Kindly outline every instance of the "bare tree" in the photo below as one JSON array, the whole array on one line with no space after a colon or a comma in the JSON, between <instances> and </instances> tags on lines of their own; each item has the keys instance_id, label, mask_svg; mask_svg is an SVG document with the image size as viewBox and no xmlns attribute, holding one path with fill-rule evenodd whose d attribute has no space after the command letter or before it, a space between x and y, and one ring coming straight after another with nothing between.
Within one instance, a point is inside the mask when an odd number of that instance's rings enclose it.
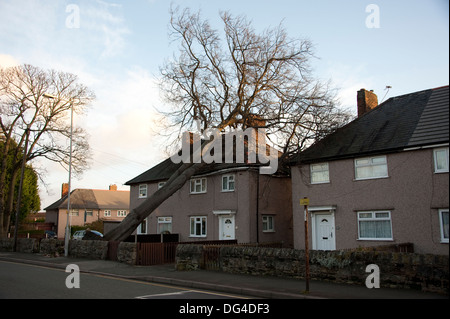
<instances>
[{"instance_id":1,"label":"bare tree","mask_svg":"<svg viewBox=\"0 0 450 319\"><path fill-rule=\"evenodd\" d=\"M235 17L224 11L220 15L224 28L222 33L212 28L208 21L202 20L200 13L193 13L188 9L177 9L171 10L170 35L173 40L179 42L179 53L161 67L161 92L171 109L163 113L171 120L171 125L177 128L179 139L183 132L195 127L195 121L200 120L203 129L214 128L222 130L245 129L249 127L265 127L267 137L283 152L283 157L287 158L291 153L307 145L348 120L348 115L338 109L334 91L330 87L328 83L321 83L313 78L309 61L314 57L312 44L309 40L290 38L282 25L257 33L247 19L242 16ZM204 163L185 163L160 190L131 212L119 226L105 237L108 239L123 240L156 208L183 185Z\"/></svg>"},{"instance_id":2,"label":"bare tree","mask_svg":"<svg viewBox=\"0 0 450 319\"><path fill-rule=\"evenodd\" d=\"M72 107L75 113L84 113L87 106L95 97L92 91L78 82L77 76L69 73L60 72L53 70L44 70L27 64L20 66L0 69L0 137L5 145L1 150L5 156L1 156L2 160L0 164L0 237L5 236L8 228L14 194L11 186L9 193L5 195L5 183L15 184L27 139L26 162L32 161L37 158L44 158L59 163L64 167L68 166L70 148L68 141L70 134L70 111ZM86 131L80 128L75 128L73 132L73 146L72 162L75 173L80 173L87 168L90 154ZM6 172L6 154L10 152L12 141L17 143L13 157L13 167L11 176L7 179Z\"/></svg>"}]
</instances>

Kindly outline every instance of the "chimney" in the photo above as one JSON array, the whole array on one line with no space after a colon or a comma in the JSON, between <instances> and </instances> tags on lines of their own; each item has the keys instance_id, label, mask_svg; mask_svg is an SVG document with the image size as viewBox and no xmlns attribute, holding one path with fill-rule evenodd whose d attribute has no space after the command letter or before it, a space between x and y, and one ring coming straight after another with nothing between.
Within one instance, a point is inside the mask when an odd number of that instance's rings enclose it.
<instances>
[{"instance_id":1,"label":"chimney","mask_svg":"<svg viewBox=\"0 0 450 319\"><path fill-rule=\"evenodd\" d=\"M368 91L363 88L357 92L357 103L358 117L360 117L369 111L373 109L378 106L378 102L377 95L372 91L374 90Z\"/></svg>"},{"instance_id":2,"label":"chimney","mask_svg":"<svg viewBox=\"0 0 450 319\"><path fill-rule=\"evenodd\" d=\"M69 189L69 184L67 183L63 183L62 186L61 194L61 198L66 197L64 196L68 195Z\"/></svg>"},{"instance_id":3,"label":"chimney","mask_svg":"<svg viewBox=\"0 0 450 319\"><path fill-rule=\"evenodd\" d=\"M117 185L115 184L113 184L109 186L109 190L112 191L117 191Z\"/></svg>"}]
</instances>

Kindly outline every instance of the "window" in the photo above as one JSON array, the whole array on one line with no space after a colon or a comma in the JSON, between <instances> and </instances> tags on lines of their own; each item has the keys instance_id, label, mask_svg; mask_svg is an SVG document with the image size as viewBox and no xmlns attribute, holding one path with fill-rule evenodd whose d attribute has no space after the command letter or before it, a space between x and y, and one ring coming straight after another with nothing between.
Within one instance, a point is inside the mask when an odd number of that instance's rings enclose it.
<instances>
[{"instance_id":1,"label":"window","mask_svg":"<svg viewBox=\"0 0 450 319\"><path fill-rule=\"evenodd\" d=\"M206 193L206 178L198 178L196 179L191 179L190 184L190 193L193 194Z\"/></svg>"},{"instance_id":2,"label":"window","mask_svg":"<svg viewBox=\"0 0 450 319\"><path fill-rule=\"evenodd\" d=\"M329 181L329 170L328 163L319 163L317 164L311 164L310 166L311 178L311 182L312 184L321 183L328 183Z\"/></svg>"},{"instance_id":3,"label":"window","mask_svg":"<svg viewBox=\"0 0 450 319\"><path fill-rule=\"evenodd\" d=\"M143 184L139 185L139 198L146 198L147 196L147 184Z\"/></svg>"},{"instance_id":4,"label":"window","mask_svg":"<svg viewBox=\"0 0 450 319\"><path fill-rule=\"evenodd\" d=\"M167 182L159 182L158 185L158 190L162 188L166 183Z\"/></svg>"},{"instance_id":5,"label":"window","mask_svg":"<svg viewBox=\"0 0 450 319\"><path fill-rule=\"evenodd\" d=\"M449 148L447 147L445 148L434 149L434 159L435 173L440 173L449 172Z\"/></svg>"},{"instance_id":6,"label":"window","mask_svg":"<svg viewBox=\"0 0 450 319\"><path fill-rule=\"evenodd\" d=\"M85 213L86 216L92 217L93 215L93 211L91 210L86 210Z\"/></svg>"},{"instance_id":7,"label":"window","mask_svg":"<svg viewBox=\"0 0 450 319\"><path fill-rule=\"evenodd\" d=\"M127 211L125 210L118 210L117 212L117 216L120 217L126 217L127 213Z\"/></svg>"},{"instance_id":8,"label":"window","mask_svg":"<svg viewBox=\"0 0 450 319\"><path fill-rule=\"evenodd\" d=\"M378 156L374 157L371 157L355 159L355 176L356 180L367 179L379 178L388 177L387 161L386 156Z\"/></svg>"},{"instance_id":9,"label":"window","mask_svg":"<svg viewBox=\"0 0 450 319\"><path fill-rule=\"evenodd\" d=\"M449 209L440 209L439 212L440 229L441 237L441 242L444 243L449 243Z\"/></svg>"},{"instance_id":10,"label":"window","mask_svg":"<svg viewBox=\"0 0 450 319\"><path fill-rule=\"evenodd\" d=\"M158 217L157 233L159 234L164 233L172 233L172 217Z\"/></svg>"},{"instance_id":11,"label":"window","mask_svg":"<svg viewBox=\"0 0 450 319\"><path fill-rule=\"evenodd\" d=\"M365 211L363 212L358 212L358 222L359 240L392 240L391 211Z\"/></svg>"},{"instance_id":12,"label":"window","mask_svg":"<svg viewBox=\"0 0 450 319\"><path fill-rule=\"evenodd\" d=\"M76 210L72 209L70 213L70 216L79 216L79 210Z\"/></svg>"},{"instance_id":13,"label":"window","mask_svg":"<svg viewBox=\"0 0 450 319\"><path fill-rule=\"evenodd\" d=\"M268 215L264 215L263 214L262 219L263 232L273 232L275 231L274 226L274 216Z\"/></svg>"},{"instance_id":14,"label":"window","mask_svg":"<svg viewBox=\"0 0 450 319\"><path fill-rule=\"evenodd\" d=\"M105 210L104 213L104 217L111 217L111 210Z\"/></svg>"},{"instance_id":15,"label":"window","mask_svg":"<svg viewBox=\"0 0 450 319\"><path fill-rule=\"evenodd\" d=\"M190 217L190 236L193 237L206 237L206 225L207 217L205 216L193 216L195 217Z\"/></svg>"},{"instance_id":16,"label":"window","mask_svg":"<svg viewBox=\"0 0 450 319\"><path fill-rule=\"evenodd\" d=\"M226 192L227 191L234 191L235 187L235 175L233 174L231 175L223 175L222 178L222 191Z\"/></svg>"},{"instance_id":17,"label":"window","mask_svg":"<svg viewBox=\"0 0 450 319\"><path fill-rule=\"evenodd\" d=\"M137 234L147 234L147 219L144 219L142 223L138 226L137 230Z\"/></svg>"}]
</instances>

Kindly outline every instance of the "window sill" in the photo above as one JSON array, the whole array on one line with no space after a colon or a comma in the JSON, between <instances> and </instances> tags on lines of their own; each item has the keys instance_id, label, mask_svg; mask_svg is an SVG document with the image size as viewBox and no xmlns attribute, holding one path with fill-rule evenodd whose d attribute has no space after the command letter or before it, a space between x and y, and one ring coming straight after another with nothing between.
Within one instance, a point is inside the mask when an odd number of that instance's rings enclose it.
<instances>
[{"instance_id":1,"label":"window sill","mask_svg":"<svg viewBox=\"0 0 450 319\"><path fill-rule=\"evenodd\" d=\"M395 241L391 238L392 239L385 239L369 238L358 238L357 241L381 241L392 242Z\"/></svg>"},{"instance_id":2,"label":"window sill","mask_svg":"<svg viewBox=\"0 0 450 319\"><path fill-rule=\"evenodd\" d=\"M388 179L391 177L389 176L384 176L382 177L376 177L362 178L358 179L354 178L353 180L354 182L361 181L373 180L380 179Z\"/></svg>"}]
</instances>

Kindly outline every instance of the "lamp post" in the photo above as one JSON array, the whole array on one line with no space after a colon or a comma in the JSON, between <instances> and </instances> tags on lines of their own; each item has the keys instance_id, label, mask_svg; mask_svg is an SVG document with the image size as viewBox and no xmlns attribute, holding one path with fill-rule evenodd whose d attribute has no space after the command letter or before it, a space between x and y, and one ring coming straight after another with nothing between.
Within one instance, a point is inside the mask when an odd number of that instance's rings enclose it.
<instances>
[{"instance_id":1,"label":"lamp post","mask_svg":"<svg viewBox=\"0 0 450 319\"><path fill-rule=\"evenodd\" d=\"M64 254L66 258L68 255L70 235L70 225L69 221L70 213L70 206L71 186L72 164L72 148L73 126L73 102L70 102L71 115L70 136L70 142L69 165L69 173L68 186L67 209L67 215L65 233L65 239ZM55 99L58 98L54 96L49 94L43 94L44 97L51 99Z\"/></svg>"}]
</instances>

